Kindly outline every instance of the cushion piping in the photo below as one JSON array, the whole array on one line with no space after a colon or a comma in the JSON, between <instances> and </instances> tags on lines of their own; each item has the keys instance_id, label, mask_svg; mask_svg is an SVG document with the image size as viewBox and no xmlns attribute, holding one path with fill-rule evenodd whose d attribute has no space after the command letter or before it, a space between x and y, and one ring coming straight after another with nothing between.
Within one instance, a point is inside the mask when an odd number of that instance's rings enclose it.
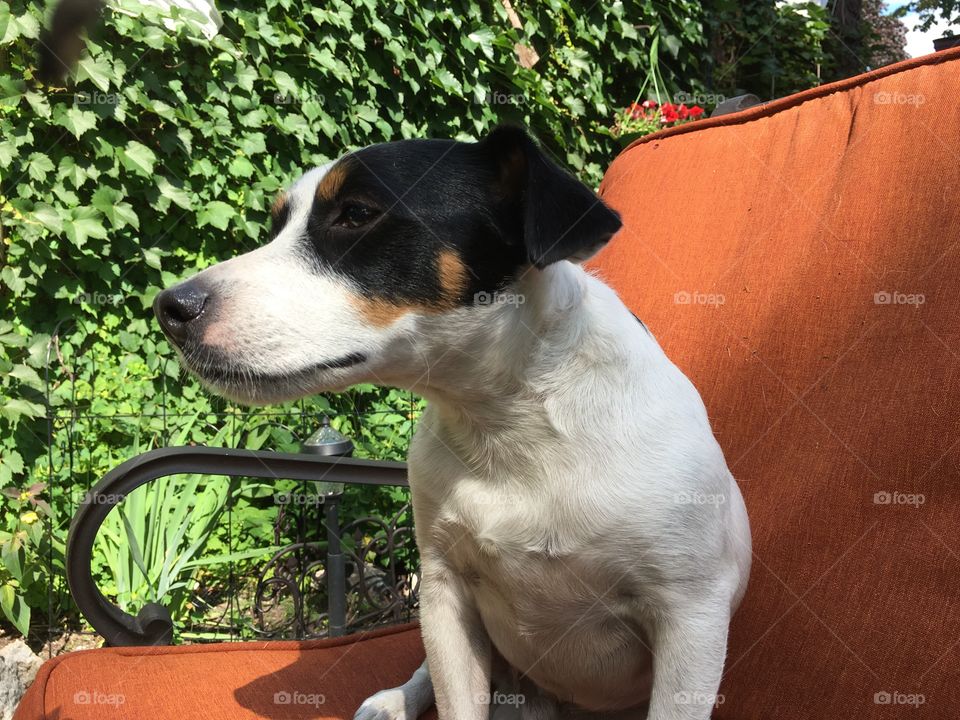
<instances>
[{"instance_id":1,"label":"cushion piping","mask_svg":"<svg viewBox=\"0 0 960 720\"><path fill-rule=\"evenodd\" d=\"M953 61L960 60L960 46L899 62L863 74L806 90L757 106L727 115L692 122L658 131L652 134L639 138L628 145L621 153L625 153L640 145L688 133L704 131L717 127L738 125L764 118L797 106L809 101L861 86L873 81L920 67L931 66Z\"/></svg>"}]
</instances>

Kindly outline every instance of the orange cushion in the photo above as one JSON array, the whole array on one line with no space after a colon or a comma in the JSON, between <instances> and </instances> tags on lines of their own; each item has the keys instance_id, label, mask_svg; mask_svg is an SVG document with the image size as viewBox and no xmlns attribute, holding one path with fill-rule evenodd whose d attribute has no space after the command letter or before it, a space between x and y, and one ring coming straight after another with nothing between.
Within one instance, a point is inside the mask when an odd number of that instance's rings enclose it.
<instances>
[{"instance_id":1,"label":"orange cushion","mask_svg":"<svg viewBox=\"0 0 960 720\"><path fill-rule=\"evenodd\" d=\"M960 704L960 270L960 54L957 48L728 116L691 124L638 141L612 164L601 187L604 198L622 214L626 226L594 263L701 391L729 465L741 484L752 520L755 555L750 589L732 627L720 705L713 717L734 720L754 718L957 718Z\"/></svg>"},{"instance_id":2,"label":"orange cushion","mask_svg":"<svg viewBox=\"0 0 960 720\"><path fill-rule=\"evenodd\" d=\"M16 713L14 720L103 720L110 717L126 720L185 720L192 717L205 720L306 719L350 719L362 701L377 691L404 683L425 658L417 624L408 624L343 638L301 642L253 642L150 648L111 648L77 652L58 656L44 665Z\"/></svg>"}]
</instances>

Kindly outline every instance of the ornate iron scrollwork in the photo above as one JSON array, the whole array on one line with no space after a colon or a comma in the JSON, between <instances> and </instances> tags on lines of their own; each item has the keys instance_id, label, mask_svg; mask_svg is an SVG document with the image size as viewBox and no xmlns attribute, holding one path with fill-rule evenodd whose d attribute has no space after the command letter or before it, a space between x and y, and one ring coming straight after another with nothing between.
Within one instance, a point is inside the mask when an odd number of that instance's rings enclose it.
<instances>
[{"instance_id":1,"label":"ornate iron scrollwork","mask_svg":"<svg viewBox=\"0 0 960 720\"><path fill-rule=\"evenodd\" d=\"M173 623L167 610L157 603L149 603L134 617L122 611L103 596L93 581L91 557L93 545L104 518L131 491L160 477L184 473L236 477L254 477L274 481L282 479L313 481L322 478L331 483L407 486L405 463L201 447L181 447L154 450L131 459L111 471L87 493L74 516L67 543L67 577L72 596L83 615L108 644L115 646L169 644L173 637ZM378 557L376 550L389 550L388 559L370 564L383 569L396 597L415 599L415 572L394 564L400 514L384 527L382 536L360 534L361 543L351 534L359 531L361 521L353 521L343 533L338 526L339 495L328 495L323 504L326 542L301 543L292 550L307 562L276 571L258 585L258 615L264 616L264 599L278 599L282 588L289 592L294 602L293 623L300 623L295 632L300 637L343 634L354 620L348 621L347 564L352 558L358 582L351 586L367 599L355 607L378 597L369 579L377 573L367 570L365 563ZM304 612L304 598L321 603L323 595L304 591L307 580L325 588L327 609L314 617ZM380 617L396 617L403 612L397 603L384 603L382 599L373 606ZM285 548L274 556L278 564L291 548ZM355 612L352 618L368 617L368 612ZM406 593L405 582L413 590Z\"/></svg>"},{"instance_id":2,"label":"ornate iron scrollwork","mask_svg":"<svg viewBox=\"0 0 960 720\"><path fill-rule=\"evenodd\" d=\"M408 504L389 519L372 516L359 517L338 529L336 520L330 520L331 508L327 505L325 528L338 534L343 561L338 567L328 567L329 543L295 541L277 552L259 572L254 598L254 613L258 632L266 637L288 636L292 634L298 638L315 638L352 631L383 623L404 621L414 618L418 606L419 566ZM341 573L342 598L331 597L332 573ZM342 608L341 628L331 614L331 609ZM339 497L329 495L324 501L338 507ZM282 524L285 519L282 513L277 522Z\"/></svg>"}]
</instances>

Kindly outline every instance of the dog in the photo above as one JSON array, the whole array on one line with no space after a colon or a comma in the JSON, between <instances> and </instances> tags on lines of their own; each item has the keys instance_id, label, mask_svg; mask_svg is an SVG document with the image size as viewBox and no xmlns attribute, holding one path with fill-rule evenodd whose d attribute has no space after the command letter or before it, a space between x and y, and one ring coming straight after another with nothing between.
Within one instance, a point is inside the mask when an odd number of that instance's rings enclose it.
<instances>
[{"instance_id":1,"label":"dog","mask_svg":"<svg viewBox=\"0 0 960 720\"><path fill-rule=\"evenodd\" d=\"M710 716L721 678L730 618L745 592L750 569L751 543L746 507L714 437L699 393L609 287L581 267L619 231L621 219L588 188L560 166L521 128L499 127L475 143L438 140L406 140L365 147L304 175L273 205L270 242L162 291L154 300L155 313L186 367L214 392L244 403L274 403L366 382L409 388L429 399L409 451L409 477L422 570L420 614L426 661L404 686L376 693L358 708L356 720L414 719L435 701L441 720L596 718L702 719Z\"/></svg>"}]
</instances>

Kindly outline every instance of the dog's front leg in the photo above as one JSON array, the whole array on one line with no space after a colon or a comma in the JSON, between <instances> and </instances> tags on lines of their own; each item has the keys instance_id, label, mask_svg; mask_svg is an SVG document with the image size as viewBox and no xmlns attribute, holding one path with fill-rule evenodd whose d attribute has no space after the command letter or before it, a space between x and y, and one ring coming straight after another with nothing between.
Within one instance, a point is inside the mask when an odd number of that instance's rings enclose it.
<instances>
[{"instance_id":1,"label":"dog's front leg","mask_svg":"<svg viewBox=\"0 0 960 720\"><path fill-rule=\"evenodd\" d=\"M422 575L420 599L421 628L435 694L439 720L486 720L489 712L489 697L491 673L491 645L467 583L444 559L426 551L422 556Z\"/></svg>"},{"instance_id":2,"label":"dog's front leg","mask_svg":"<svg viewBox=\"0 0 960 720\"><path fill-rule=\"evenodd\" d=\"M725 657L727 635L730 616L729 601L719 600L715 602L706 602L670 608L652 627L653 645L653 687L647 720L708 720L716 702Z\"/></svg>"},{"instance_id":3,"label":"dog's front leg","mask_svg":"<svg viewBox=\"0 0 960 720\"><path fill-rule=\"evenodd\" d=\"M433 693L431 680L427 663L425 661L404 685L379 692L364 701L355 714L353 720L415 720L433 704Z\"/></svg>"}]
</instances>

